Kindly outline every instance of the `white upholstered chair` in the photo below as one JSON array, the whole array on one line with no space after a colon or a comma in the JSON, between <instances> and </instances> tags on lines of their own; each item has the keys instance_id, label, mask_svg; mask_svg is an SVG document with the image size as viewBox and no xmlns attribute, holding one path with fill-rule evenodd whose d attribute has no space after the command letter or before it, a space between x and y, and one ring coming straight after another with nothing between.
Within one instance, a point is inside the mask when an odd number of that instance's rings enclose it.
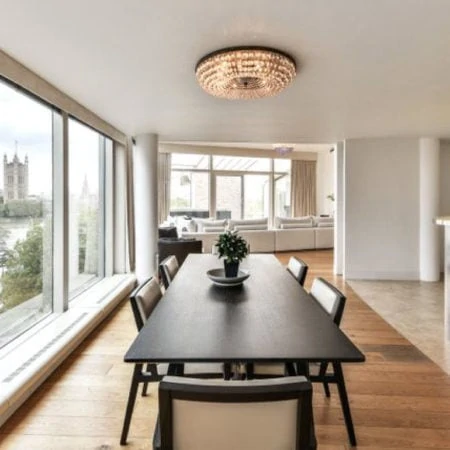
<instances>
[{"instance_id":1,"label":"white upholstered chair","mask_svg":"<svg viewBox=\"0 0 450 450\"><path fill-rule=\"evenodd\" d=\"M288 263L287 269L290 274L298 281L301 286L303 286L305 281L308 270L308 265L301 259L295 256L291 256Z\"/></svg>"},{"instance_id":2,"label":"white upholstered chair","mask_svg":"<svg viewBox=\"0 0 450 450\"><path fill-rule=\"evenodd\" d=\"M318 382L323 384L324 390L327 397L330 397L329 383L333 383L337 385L339 396L350 443L354 446L356 445L356 438L346 391L344 376L340 362L321 362L319 366L319 370L318 374L312 373L312 365L310 364L308 368L309 374L309 379L313 382ZM319 277L314 279L310 292L311 297L320 304L320 305L330 317L337 326L339 326L343 315L346 299L345 295L329 282ZM329 365L334 367L332 372L327 371Z\"/></svg>"},{"instance_id":3,"label":"white upholstered chair","mask_svg":"<svg viewBox=\"0 0 450 450\"><path fill-rule=\"evenodd\" d=\"M191 379L176 377L164 377L159 386L159 417L155 431L153 444L155 449L160 450L176 449L181 450L271 450L278 449L303 450L316 448L312 415L312 385L303 377L297 377L244 381L234 381Z\"/></svg>"}]
</instances>

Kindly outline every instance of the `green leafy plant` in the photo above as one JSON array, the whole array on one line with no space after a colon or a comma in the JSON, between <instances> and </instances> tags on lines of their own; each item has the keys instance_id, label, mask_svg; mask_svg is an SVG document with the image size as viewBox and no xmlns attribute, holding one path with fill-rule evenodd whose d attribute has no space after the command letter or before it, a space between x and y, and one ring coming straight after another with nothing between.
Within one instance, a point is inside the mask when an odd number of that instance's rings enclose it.
<instances>
[{"instance_id":1,"label":"green leafy plant","mask_svg":"<svg viewBox=\"0 0 450 450\"><path fill-rule=\"evenodd\" d=\"M226 231L218 236L217 242L215 245L218 251L218 258L224 258L226 263L240 262L247 256L248 252L248 246L247 242L243 237L239 235L237 231Z\"/></svg>"}]
</instances>

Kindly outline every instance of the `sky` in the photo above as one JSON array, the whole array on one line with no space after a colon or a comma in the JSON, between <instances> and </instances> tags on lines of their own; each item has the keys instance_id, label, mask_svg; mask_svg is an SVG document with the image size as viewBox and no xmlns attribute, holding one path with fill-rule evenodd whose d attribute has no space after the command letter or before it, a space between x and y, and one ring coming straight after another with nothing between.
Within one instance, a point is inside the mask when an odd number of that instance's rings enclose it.
<instances>
[{"instance_id":1,"label":"sky","mask_svg":"<svg viewBox=\"0 0 450 450\"><path fill-rule=\"evenodd\" d=\"M52 112L50 108L32 99L4 82L0 81L0 189L3 189L3 156L5 152L10 163L17 149L17 155L22 163L28 154L29 166L29 195L36 195L43 194L47 197L51 196L52 188ZM80 194L84 178L87 177L91 193L98 193L98 142L99 134L87 127L73 120L69 120L69 182L71 194Z\"/></svg>"}]
</instances>

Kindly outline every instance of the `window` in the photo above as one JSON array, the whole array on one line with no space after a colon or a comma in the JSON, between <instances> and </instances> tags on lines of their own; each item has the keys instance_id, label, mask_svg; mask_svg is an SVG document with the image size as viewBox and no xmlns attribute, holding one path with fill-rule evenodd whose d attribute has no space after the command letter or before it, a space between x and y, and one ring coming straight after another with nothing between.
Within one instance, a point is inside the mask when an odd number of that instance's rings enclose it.
<instances>
[{"instance_id":1,"label":"window","mask_svg":"<svg viewBox=\"0 0 450 450\"><path fill-rule=\"evenodd\" d=\"M231 156L213 156L213 170L230 171L245 171L257 172L261 171L266 172L270 171L270 164L271 160L267 158L239 157Z\"/></svg>"},{"instance_id":2,"label":"window","mask_svg":"<svg viewBox=\"0 0 450 450\"><path fill-rule=\"evenodd\" d=\"M209 167L209 155L185 154L173 154L171 160L171 185L170 190L171 194L170 201L170 215L177 218L177 224L184 216L207 217L210 215L209 206L209 183L210 177L208 169Z\"/></svg>"},{"instance_id":3,"label":"window","mask_svg":"<svg viewBox=\"0 0 450 450\"><path fill-rule=\"evenodd\" d=\"M270 216L269 215L269 195L270 187L268 175L254 175L246 174L244 177L244 219L256 219Z\"/></svg>"},{"instance_id":4,"label":"window","mask_svg":"<svg viewBox=\"0 0 450 450\"><path fill-rule=\"evenodd\" d=\"M63 115L53 107L0 79L0 149L3 155L0 171L0 297L0 348L55 311L64 312L69 306L67 302L102 278L113 273L115 260L114 249L106 248L105 242L125 241L125 227L122 236L114 230L114 197L113 170L121 170L114 166L113 141L71 117L65 122ZM68 147L64 148L64 127L67 123ZM65 186L68 186L68 206L63 205ZM67 180L60 176L67 172ZM109 187L108 192L104 189L107 182Z\"/></svg>"},{"instance_id":5,"label":"window","mask_svg":"<svg viewBox=\"0 0 450 450\"><path fill-rule=\"evenodd\" d=\"M102 135L73 119L69 119L69 259L69 297L73 298L100 277L104 277L104 254L100 244L104 238L103 222L104 214L102 201L103 187L102 189L103 179L101 175L104 170L101 166L104 159L105 145L105 139Z\"/></svg>"},{"instance_id":6,"label":"window","mask_svg":"<svg viewBox=\"0 0 450 450\"><path fill-rule=\"evenodd\" d=\"M187 212L195 210L202 211L208 211L209 207L209 176L207 172L198 172L174 171L171 180L171 199L170 210L176 214L179 211Z\"/></svg>"},{"instance_id":7,"label":"window","mask_svg":"<svg viewBox=\"0 0 450 450\"><path fill-rule=\"evenodd\" d=\"M5 194L0 210L0 348L53 311L52 294L53 277L52 268L52 210L52 117L54 113L51 108L0 81L0 147L3 154L3 163L0 169L0 184ZM19 189L18 183L23 183L24 175L17 177L15 183L13 175L7 175L8 170L27 170L28 185Z\"/></svg>"},{"instance_id":8,"label":"window","mask_svg":"<svg viewBox=\"0 0 450 450\"><path fill-rule=\"evenodd\" d=\"M274 164L274 217L290 217L291 213L290 198L290 173L291 161L284 159L274 159Z\"/></svg>"},{"instance_id":9,"label":"window","mask_svg":"<svg viewBox=\"0 0 450 450\"><path fill-rule=\"evenodd\" d=\"M171 178L170 211L171 216L179 216L184 215L206 217L214 216L218 219L232 218L237 219L249 219L275 216L288 216L290 212L290 159L274 159L270 158L187 154L172 153Z\"/></svg>"},{"instance_id":10,"label":"window","mask_svg":"<svg viewBox=\"0 0 450 450\"><path fill-rule=\"evenodd\" d=\"M185 154L173 154L171 163L174 170L192 170L190 169L199 170L209 170L209 155Z\"/></svg>"}]
</instances>

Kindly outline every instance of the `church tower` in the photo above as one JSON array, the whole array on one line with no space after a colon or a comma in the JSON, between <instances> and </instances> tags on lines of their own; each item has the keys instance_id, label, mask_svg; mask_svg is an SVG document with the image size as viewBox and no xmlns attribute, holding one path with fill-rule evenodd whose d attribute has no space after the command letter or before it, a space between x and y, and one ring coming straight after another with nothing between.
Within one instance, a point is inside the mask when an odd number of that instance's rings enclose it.
<instances>
[{"instance_id":1,"label":"church tower","mask_svg":"<svg viewBox=\"0 0 450 450\"><path fill-rule=\"evenodd\" d=\"M17 153L17 142L16 144L16 152L11 162L8 162L7 155L4 154L3 164L4 168L4 203L14 200L25 200L28 196L28 156L26 155L23 164L19 159Z\"/></svg>"}]
</instances>

